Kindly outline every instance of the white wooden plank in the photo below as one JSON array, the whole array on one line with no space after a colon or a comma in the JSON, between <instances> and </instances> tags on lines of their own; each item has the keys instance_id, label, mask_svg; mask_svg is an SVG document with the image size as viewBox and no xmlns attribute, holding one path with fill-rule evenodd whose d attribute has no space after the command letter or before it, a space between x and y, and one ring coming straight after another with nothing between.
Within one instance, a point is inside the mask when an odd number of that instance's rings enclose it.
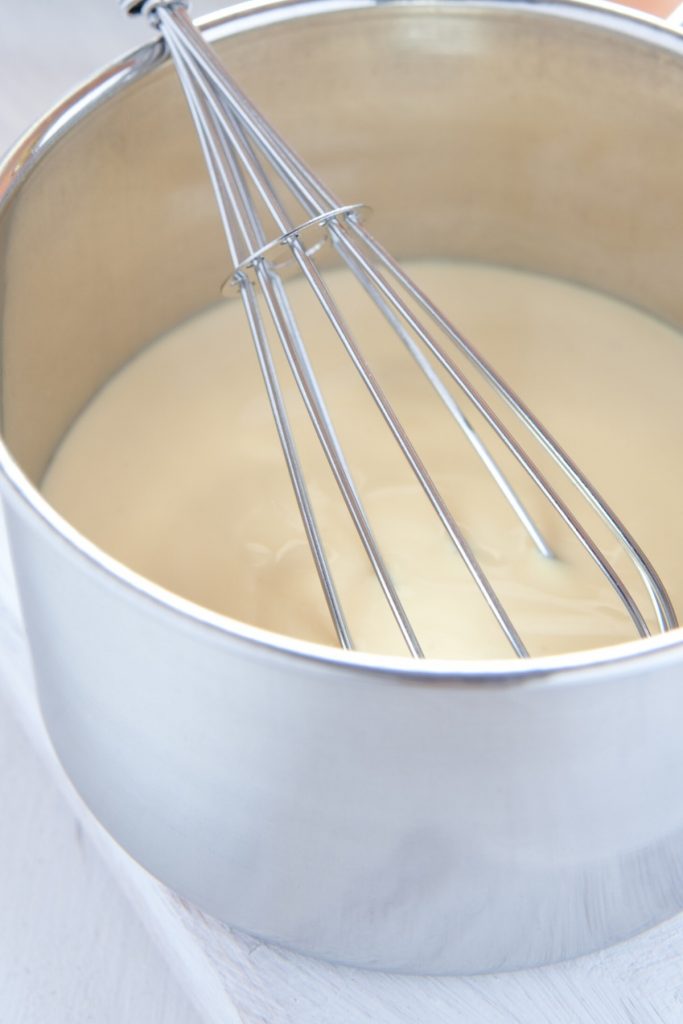
<instances>
[{"instance_id":1,"label":"white wooden plank","mask_svg":"<svg viewBox=\"0 0 683 1024\"><path fill-rule=\"evenodd\" d=\"M80 822L70 813L57 786L0 697L0 1020L5 1024L122 1024L197 1024L200 1019L157 948L122 895L92 844L84 838Z\"/></svg>"}]
</instances>

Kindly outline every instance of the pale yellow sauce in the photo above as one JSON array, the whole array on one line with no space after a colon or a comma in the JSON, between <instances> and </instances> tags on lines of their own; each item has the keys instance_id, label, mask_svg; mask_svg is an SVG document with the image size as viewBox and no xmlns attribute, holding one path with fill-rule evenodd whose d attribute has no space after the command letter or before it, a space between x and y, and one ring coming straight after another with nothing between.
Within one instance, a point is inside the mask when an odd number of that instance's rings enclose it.
<instances>
[{"instance_id":1,"label":"pale yellow sauce","mask_svg":"<svg viewBox=\"0 0 683 1024\"><path fill-rule=\"evenodd\" d=\"M110 554L152 580L200 604L250 623L322 643L336 642L296 506L240 302L223 302L153 343L107 384L80 416L57 451L43 485L44 495L71 523ZM683 529L681 525L683 343L680 335L658 321L602 295L544 277L476 265L425 263L410 268L416 279L496 366L568 449L641 543L683 614ZM346 274L329 277L349 322L415 444L533 654L588 648L635 638L635 629L607 584L523 473L496 446L494 450L559 557L551 562L539 556L480 463L393 334L368 307ZM436 657L509 656L510 649L366 394L339 343L324 330L303 281L287 285L375 532L426 653ZM362 650L401 653L405 650L291 384L286 388L317 514L356 646ZM616 543L578 502L581 518L612 556L653 622L644 592Z\"/></svg>"}]
</instances>

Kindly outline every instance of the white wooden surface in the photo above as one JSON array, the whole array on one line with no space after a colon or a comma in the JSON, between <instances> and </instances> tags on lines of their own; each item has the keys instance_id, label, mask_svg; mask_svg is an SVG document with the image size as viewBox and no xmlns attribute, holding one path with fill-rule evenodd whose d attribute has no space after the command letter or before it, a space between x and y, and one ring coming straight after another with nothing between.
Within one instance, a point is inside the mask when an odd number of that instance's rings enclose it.
<instances>
[{"instance_id":1,"label":"white wooden surface","mask_svg":"<svg viewBox=\"0 0 683 1024\"><path fill-rule=\"evenodd\" d=\"M232 932L183 903L123 855L83 807L54 761L35 707L29 662L0 522L0 920L0 1024L79 1024L83 1022L253 1024L529 1024L551 1021L555 1024L676 1024L683 1021L683 915L621 946L570 963L514 974L463 979L436 979L382 975L333 967L271 948ZM113 0L27 0L11 5L5 0L0 9L0 66L4 82L0 98L0 148L73 83L144 36L144 28L122 22ZM123 903L120 892L128 894L130 909ZM195 12L211 5L195 3ZM142 921L154 943L142 933Z\"/></svg>"},{"instance_id":2,"label":"white wooden surface","mask_svg":"<svg viewBox=\"0 0 683 1024\"><path fill-rule=\"evenodd\" d=\"M48 766L42 763L4 698L0 698L0 1020L5 1024L123 1024L199 1024L200 1018L136 913L125 898L93 844L85 837L78 817L70 812Z\"/></svg>"}]
</instances>

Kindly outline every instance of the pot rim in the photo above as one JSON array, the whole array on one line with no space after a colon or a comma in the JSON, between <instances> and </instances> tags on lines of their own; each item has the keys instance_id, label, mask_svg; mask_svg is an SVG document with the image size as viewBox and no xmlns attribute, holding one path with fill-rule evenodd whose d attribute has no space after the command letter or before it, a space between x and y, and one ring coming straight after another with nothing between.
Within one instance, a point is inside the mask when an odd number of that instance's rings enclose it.
<instances>
[{"instance_id":1,"label":"pot rim","mask_svg":"<svg viewBox=\"0 0 683 1024\"><path fill-rule=\"evenodd\" d=\"M348 651L291 637L214 612L155 583L113 558L73 527L43 497L16 462L0 436L0 488L22 514L38 520L47 530L50 541L79 561L113 588L125 587L147 610L162 615L173 614L184 628L202 627L218 642L229 639L276 658L284 655L332 669L359 668L380 679L409 683L447 683L459 688L485 683L503 685L559 685L594 682L617 669L634 669L643 658L670 661L683 653L683 629L590 650L524 659L425 659L418 662L406 656L394 656ZM671 22L603 0L246 0L196 20L211 40L285 20L352 9L410 5L514 10L583 22L640 39L683 56L683 34ZM118 61L94 75L54 106L13 145L0 164L0 213L37 163L60 138L92 110L167 58L162 44L157 39L123 55Z\"/></svg>"}]
</instances>

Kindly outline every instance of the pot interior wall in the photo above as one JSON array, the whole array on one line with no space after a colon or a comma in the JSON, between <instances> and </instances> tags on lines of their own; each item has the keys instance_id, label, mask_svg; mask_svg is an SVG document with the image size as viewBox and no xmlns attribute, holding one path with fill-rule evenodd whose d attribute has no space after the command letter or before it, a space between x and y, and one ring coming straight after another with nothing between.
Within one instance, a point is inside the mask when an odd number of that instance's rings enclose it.
<instances>
[{"instance_id":1,"label":"pot interior wall","mask_svg":"<svg viewBox=\"0 0 683 1024\"><path fill-rule=\"evenodd\" d=\"M344 202L364 201L374 207L373 230L399 257L444 257L482 260L529 268L587 283L630 300L677 324L683 323L683 296L677 264L683 241L680 177L683 166L683 50L673 33L651 27L648 40L636 38L630 18L563 6L526 7L507 0L503 3L386 4L340 12L310 2L288 10L311 15L258 24L218 42L222 58L243 87ZM38 482L60 437L91 396L129 357L158 334L214 300L230 266L189 115L170 67L155 65L64 133L35 165L2 213L0 255L3 296L2 411L5 438L14 456L33 481Z\"/></svg>"}]
</instances>

